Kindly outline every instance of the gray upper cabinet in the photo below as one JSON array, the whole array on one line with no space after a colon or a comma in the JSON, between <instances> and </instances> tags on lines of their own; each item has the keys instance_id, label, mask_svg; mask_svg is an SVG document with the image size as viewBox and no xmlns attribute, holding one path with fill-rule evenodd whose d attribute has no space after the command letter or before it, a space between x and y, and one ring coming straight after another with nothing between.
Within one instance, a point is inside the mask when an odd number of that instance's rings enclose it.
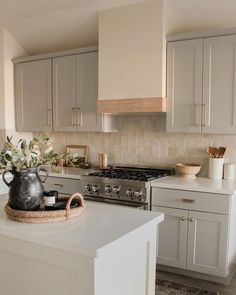
<instances>
[{"instance_id":1,"label":"gray upper cabinet","mask_svg":"<svg viewBox=\"0 0 236 295\"><path fill-rule=\"evenodd\" d=\"M16 115L16 127L18 131L50 131L73 132L81 131L92 132L110 132L115 131L116 126L114 117L110 115L97 114L98 86L98 51L86 52L80 52L78 49L79 54L73 51L73 55L66 52L57 57L51 56L51 58L32 61L15 62L15 93Z\"/></svg>"},{"instance_id":2,"label":"gray upper cabinet","mask_svg":"<svg viewBox=\"0 0 236 295\"><path fill-rule=\"evenodd\" d=\"M224 36L172 42L168 42L167 59L167 132L173 132L204 133L211 133L236 134L236 75L236 35L230 35Z\"/></svg>"},{"instance_id":3,"label":"gray upper cabinet","mask_svg":"<svg viewBox=\"0 0 236 295\"><path fill-rule=\"evenodd\" d=\"M73 56L68 56L56 58L53 59L53 131L77 131L76 122L76 67L76 56L72 55Z\"/></svg>"},{"instance_id":4,"label":"gray upper cabinet","mask_svg":"<svg viewBox=\"0 0 236 295\"><path fill-rule=\"evenodd\" d=\"M102 115L96 113L97 106L98 92L98 53L96 52L90 53L77 55L77 127L79 131L101 131L104 129Z\"/></svg>"},{"instance_id":5,"label":"gray upper cabinet","mask_svg":"<svg viewBox=\"0 0 236 295\"><path fill-rule=\"evenodd\" d=\"M235 34L230 36L224 36L205 39L204 44L203 93L203 118L202 131L205 133L221 133L236 134L236 38Z\"/></svg>"},{"instance_id":6,"label":"gray upper cabinet","mask_svg":"<svg viewBox=\"0 0 236 295\"><path fill-rule=\"evenodd\" d=\"M105 115L97 114L98 86L98 52L89 52L91 53L86 53L75 55L53 58L53 131L94 131L92 132L100 131L112 131L113 126L112 125L113 121L109 115Z\"/></svg>"},{"instance_id":7,"label":"gray upper cabinet","mask_svg":"<svg viewBox=\"0 0 236 295\"><path fill-rule=\"evenodd\" d=\"M202 102L202 57L203 39L199 39L197 40L192 40L173 42L168 43L167 52L167 132L182 132L197 133L201 132L201 111L200 107Z\"/></svg>"},{"instance_id":8,"label":"gray upper cabinet","mask_svg":"<svg viewBox=\"0 0 236 295\"><path fill-rule=\"evenodd\" d=\"M19 131L52 131L52 111L51 88L51 59L46 59L44 60L21 63L15 65L15 102L16 124L16 130Z\"/></svg>"},{"instance_id":9,"label":"gray upper cabinet","mask_svg":"<svg viewBox=\"0 0 236 295\"><path fill-rule=\"evenodd\" d=\"M97 52L61 57L53 59L53 125L55 131L95 131L99 130L99 124L101 120L100 115L97 116L96 109L98 90L98 65Z\"/></svg>"}]
</instances>

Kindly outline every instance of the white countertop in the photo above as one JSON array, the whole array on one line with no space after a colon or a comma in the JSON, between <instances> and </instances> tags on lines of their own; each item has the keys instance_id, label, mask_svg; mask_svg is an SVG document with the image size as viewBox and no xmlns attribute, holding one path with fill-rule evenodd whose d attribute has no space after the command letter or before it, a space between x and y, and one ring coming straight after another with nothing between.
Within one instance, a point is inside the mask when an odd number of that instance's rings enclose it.
<instances>
[{"instance_id":1,"label":"white countertop","mask_svg":"<svg viewBox=\"0 0 236 295\"><path fill-rule=\"evenodd\" d=\"M62 222L45 224L30 224L17 222L9 220L6 215L3 208L7 201L7 195L0 195L0 235L36 244L45 246L75 254L93 257L95 257L99 254L99 250L118 239L127 234L150 222L157 224L164 220L164 213L153 212L129 208L125 207L86 202L87 207L84 213L77 218Z\"/></svg>"},{"instance_id":2,"label":"white countertop","mask_svg":"<svg viewBox=\"0 0 236 295\"><path fill-rule=\"evenodd\" d=\"M44 168L48 171L49 175L49 176L54 177L69 178L76 179L80 179L80 177L94 171L95 169L93 168L85 169L69 167L57 167L45 166Z\"/></svg>"},{"instance_id":3,"label":"white countertop","mask_svg":"<svg viewBox=\"0 0 236 295\"><path fill-rule=\"evenodd\" d=\"M49 176L54 177L69 178L76 179L80 179L81 176L95 171L95 168L83 169L79 168L67 167L58 167L44 166L41 168L45 168L48 172ZM1 177L4 170L0 170L0 177ZM10 173L5 176L7 177L11 177L11 175ZM40 171L40 174L44 175L43 171L42 174Z\"/></svg>"},{"instance_id":4,"label":"white countertop","mask_svg":"<svg viewBox=\"0 0 236 295\"><path fill-rule=\"evenodd\" d=\"M236 191L236 180L213 180L208 178L198 177L194 180L183 179L183 178L176 176L170 176L168 177L167 177L152 181L151 184L152 187L162 188L177 189L193 191L197 191L204 192L220 194L234 194Z\"/></svg>"}]
</instances>

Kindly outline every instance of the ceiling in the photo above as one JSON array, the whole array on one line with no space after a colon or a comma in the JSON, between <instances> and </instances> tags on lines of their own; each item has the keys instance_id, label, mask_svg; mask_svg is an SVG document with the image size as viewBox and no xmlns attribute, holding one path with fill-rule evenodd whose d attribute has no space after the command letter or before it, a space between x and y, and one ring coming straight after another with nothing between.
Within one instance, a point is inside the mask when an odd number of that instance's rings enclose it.
<instances>
[{"instance_id":1,"label":"ceiling","mask_svg":"<svg viewBox=\"0 0 236 295\"><path fill-rule=\"evenodd\" d=\"M5 27L29 54L35 54L79 47L94 45L98 43L98 12L109 8L147 1L162 1L160 0L39 0L0 0L0 25ZM214 28L236 27L236 0L164 0L165 14L166 34L172 33L198 30Z\"/></svg>"},{"instance_id":2,"label":"ceiling","mask_svg":"<svg viewBox=\"0 0 236 295\"><path fill-rule=\"evenodd\" d=\"M167 34L209 29L218 28L225 28L236 27L236 0L164 0L165 6L165 10L166 32Z\"/></svg>"},{"instance_id":3,"label":"ceiling","mask_svg":"<svg viewBox=\"0 0 236 295\"><path fill-rule=\"evenodd\" d=\"M0 25L4 26L20 44L25 49L28 54L35 54L60 50L77 48L78 47L94 45L98 43L98 12L110 8L141 2L146 0L39 0L0 0Z\"/></svg>"}]
</instances>

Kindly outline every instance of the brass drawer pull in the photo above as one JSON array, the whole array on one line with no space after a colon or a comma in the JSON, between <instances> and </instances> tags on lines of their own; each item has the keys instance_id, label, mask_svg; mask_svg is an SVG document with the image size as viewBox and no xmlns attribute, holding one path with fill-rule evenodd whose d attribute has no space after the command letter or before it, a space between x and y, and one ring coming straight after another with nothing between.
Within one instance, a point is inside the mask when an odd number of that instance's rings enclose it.
<instances>
[{"instance_id":1,"label":"brass drawer pull","mask_svg":"<svg viewBox=\"0 0 236 295\"><path fill-rule=\"evenodd\" d=\"M199 122L200 120L199 121L199 116L201 112L200 113L199 108L202 106L199 104L194 104L194 124L192 124L196 127L202 126L201 125Z\"/></svg>"},{"instance_id":2,"label":"brass drawer pull","mask_svg":"<svg viewBox=\"0 0 236 295\"><path fill-rule=\"evenodd\" d=\"M185 221L187 219L185 217L181 217L181 221Z\"/></svg>"},{"instance_id":3,"label":"brass drawer pull","mask_svg":"<svg viewBox=\"0 0 236 295\"><path fill-rule=\"evenodd\" d=\"M65 187L61 184L56 184L58 183L54 184L54 186L59 187Z\"/></svg>"},{"instance_id":4,"label":"brass drawer pull","mask_svg":"<svg viewBox=\"0 0 236 295\"><path fill-rule=\"evenodd\" d=\"M196 203L196 200L191 199L187 199L183 198L182 201L183 202L188 203L192 203L190 204Z\"/></svg>"},{"instance_id":5,"label":"brass drawer pull","mask_svg":"<svg viewBox=\"0 0 236 295\"><path fill-rule=\"evenodd\" d=\"M189 220L190 222L194 222L196 220L194 218L190 218Z\"/></svg>"}]
</instances>

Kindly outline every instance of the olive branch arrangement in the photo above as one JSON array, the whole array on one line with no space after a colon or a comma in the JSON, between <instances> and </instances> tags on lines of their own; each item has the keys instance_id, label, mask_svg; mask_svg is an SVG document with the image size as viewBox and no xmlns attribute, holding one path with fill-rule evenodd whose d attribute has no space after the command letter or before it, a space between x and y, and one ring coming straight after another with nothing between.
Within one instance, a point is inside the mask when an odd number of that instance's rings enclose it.
<instances>
[{"instance_id":1,"label":"olive branch arrangement","mask_svg":"<svg viewBox=\"0 0 236 295\"><path fill-rule=\"evenodd\" d=\"M21 139L15 144L13 143L12 138L7 136L5 141L0 152L0 169L5 169L19 171L24 168L33 168L49 164L53 165L57 163L61 159L73 166L73 162L77 160L78 155L67 152L60 154L55 153L53 147L53 140L46 133L42 133L37 137L33 138L28 144L26 140Z\"/></svg>"}]
</instances>

